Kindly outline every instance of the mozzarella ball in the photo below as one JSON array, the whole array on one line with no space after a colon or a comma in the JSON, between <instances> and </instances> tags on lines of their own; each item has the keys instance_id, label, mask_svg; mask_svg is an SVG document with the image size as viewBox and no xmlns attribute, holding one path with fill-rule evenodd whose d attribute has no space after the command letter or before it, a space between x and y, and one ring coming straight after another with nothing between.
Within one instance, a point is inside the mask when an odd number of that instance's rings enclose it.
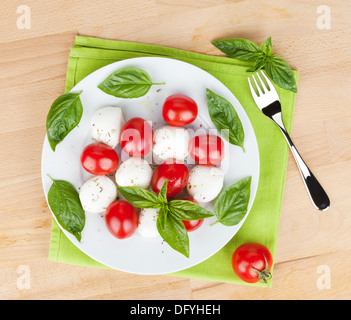
<instances>
[{"instance_id":1,"label":"mozzarella ball","mask_svg":"<svg viewBox=\"0 0 351 320\"><path fill-rule=\"evenodd\" d=\"M127 187L134 186L147 189L150 185L151 180L153 172L150 166L145 159L138 157L131 157L120 165L120 166L116 172L115 176L116 182L119 186Z\"/></svg>"},{"instance_id":2,"label":"mozzarella ball","mask_svg":"<svg viewBox=\"0 0 351 320\"><path fill-rule=\"evenodd\" d=\"M159 209L155 209L149 208L151 209L143 209L140 211L139 220L139 224L137 229L138 233L144 237L149 238L153 238L159 236L159 233L157 229L157 225L156 223L158 215Z\"/></svg>"},{"instance_id":3,"label":"mozzarella ball","mask_svg":"<svg viewBox=\"0 0 351 320\"><path fill-rule=\"evenodd\" d=\"M98 142L102 142L108 145L113 149L117 146L120 141L120 132L125 122L122 110L118 107L109 106L97 110L94 114L91 119L91 130L92 138Z\"/></svg>"},{"instance_id":4,"label":"mozzarella ball","mask_svg":"<svg viewBox=\"0 0 351 320\"><path fill-rule=\"evenodd\" d=\"M154 141L153 152L156 157L161 160L165 160L171 158L181 161L184 161L189 155L188 150L188 146L190 137L188 131L181 127L169 126L164 126L155 131L154 136Z\"/></svg>"},{"instance_id":5,"label":"mozzarella ball","mask_svg":"<svg viewBox=\"0 0 351 320\"><path fill-rule=\"evenodd\" d=\"M96 213L101 213L105 212L106 208L116 199L117 195L117 188L112 180L105 176L95 176L84 183L80 190L79 197L84 210L89 212Z\"/></svg>"},{"instance_id":6,"label":"mozzarella ball","mask_svg":"<svg viewBox=\"0 0 351 320\"><path fill-rule=\"evenodd\" d=\"M188 192L196 201L204 203L209 202L216 198L218 194L219 194L223 187L224 173L219 168L212 166L201 165L197 165L190 171L189 176L187 187Z\"/></svg>"}]
</instances>

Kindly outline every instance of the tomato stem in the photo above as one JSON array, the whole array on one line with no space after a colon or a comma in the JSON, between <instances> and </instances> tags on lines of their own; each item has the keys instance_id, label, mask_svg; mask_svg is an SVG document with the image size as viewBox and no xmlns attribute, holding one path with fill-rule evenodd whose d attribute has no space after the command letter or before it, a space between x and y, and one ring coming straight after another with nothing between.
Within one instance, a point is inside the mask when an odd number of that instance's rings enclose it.
<instances>
[{"instance_id":1,"label":"tomato stem","mask_svg":"<svg viewBox=\"0 0 351 320\"><path fill-rule=\"evenodd\" d=\"M252 264L250 264L251 269L257 273L258 275L258 281L262 281L267 284L267 280L270 280L272 278L272 274L271 273L268 269L268 263L266 258L263 252L263 256L265 261L265 265L264 269L260 270L257 269L252 266Z\"/></svg>"}]
</instances>

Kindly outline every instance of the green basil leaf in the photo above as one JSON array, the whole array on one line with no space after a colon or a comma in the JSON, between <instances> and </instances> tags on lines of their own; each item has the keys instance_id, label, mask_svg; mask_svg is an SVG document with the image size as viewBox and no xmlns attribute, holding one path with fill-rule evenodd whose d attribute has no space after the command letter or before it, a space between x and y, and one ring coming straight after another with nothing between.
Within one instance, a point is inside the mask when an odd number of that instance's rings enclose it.
<instances>
[{"instance_id":1,"label":"green basil leaf","mask_svg":"<svg viewBox=\"0 0 351 320\"><path fill-rule=\"evenodd\" d=\"M47 136L51 147L53 151L55 151L57 144L61 142L68 134L72 130L78 125L82 117L83 109L80 97L81 92L79 93L67 93L62 95L55 100L52 105L47 116L46 123Z\"/></svg>"},{"instance_id":2,"label":"green basil leaf","mask_svg":"<svg viewBox=\"0 0 351 320\"><path fill-rule=\"evenodd\" d=\"M256 61L257 58L263 54L259 46L257 46L254 42L244 39L228 39L224 40L213 41L212 44L230 57L246 61Z\"/></svg>"},{"instance_id":3,"label":"green basil leaf","mask_svg":"<svg viewBox=\"0 0 351 320\"><path fill-rule=\"evenodd\" d=\"M153 83L151 78L148 73L141 69L134 67L127 67L122 69L121 69L114 72L106 78L103 82L98 85L98 88L104 92L110 95L121 98L136 98L144 96L150 89L152 85L159 85L165 83Z\"/></svg>"},{"instance_id":4,"label":"green basil leaf","mask_svg":"<svg viewBox=\"0 0 351 320\"><path fill-rule=\"evenodd\" d=\"M267 56L272 56L273 52L272 44L271 41L271 37L270 37L266 39L264 43L261 44L260 48L263 53Z\"/></svg>"},{"instance_id":5,"label":"green basil leaf","mask_svg":"<svg viewBox=\"0 0 351 320\"><path fill-rule=\"evenodd\" d=\"M216 201L214 208L215 215L220 223L227 226L232 226L238 224L244 217L247 211L248 207L250 196L251 177L247 177L230 186L221 193Z\"/></svg>"},{"instance_id":6,"label":"green basil leaf","mask_svg":"<svg viewBox=\"0 0 351 320\"><path fill-rule=\"evenodd\" d=\"M254 72L258 71L264 67L267 61L267 57L265 56L261 56L263 57L259 57L256 61L253 69L249 69L248 72Z\"/></svg>"},{"instance_id":7,"label":"green basil leaf","mask_svg":"<svg viewBox=\"0 0 351 320\"><path fill-rule=\"evenodd\" d=\"M157 224L158 225L160 226L156 228L164 229L167 219L169 211L167 206L161 206L160 210L158 211Z\"/></svg>"},{"instance_id":8,"label":"green basil leaf","mask_svg":"<svg viewBox=\"0 0 351 320\"><path fill-rule=\"evenodd\" d=\"M167 195L167 186L168 182L167 178L164 182L164 183L158 195L158 198L159 202L165 204L166 206L168 202Z\"/></svg>"},{"instance_id":9,"label":"green basil leaf","mask_svg":"<svg viewBox=\"0 0 351 320\"><path fill-rule=\"evenodd\" d=\"M49 190L48 195L48 201L49 205L59 224L66 230L75 236L78 241L82 240L81 239L81 233L85 225L85 212L82 206L79 198L79 194L75 188L72 184L66 181L62 180L55 180L50 177L53 183Z\"/></svg>"},{"instance_id":10,"label":"green basil leaf","mask_svg":"<svg viewBox=\"0 0 351 320\"><path fill-rule=\"evenodd\" d=\"M131 204L136 207L141 208L159 208L163 205L159 202L158 196L153 193L149 191L139 187L124 187L118 186L117 188L118 190L125 199Z\"/></svg>"},{"instance_id":11,"label":"green basil leaf","mask_svg":"<svg viewBox=\"0 0 351 320\"><path fill-rule=\"evenodd\" d=\"M210 89L206 89L208 110L211 119L218 131L222 133L222 136L232 144L239 146L245 151L244 146L244 130L241 121L234 108L227 100L222 97L215 94Z\"/></svg>"},{"instance_id":12,"label":"green basil leaf","mask_svg":"<svg viewBox=\"0 0 351 320\"><path fill-rule=\"evenodd\" d=\"M193 202L185 200L171 200L169 203L169 209L172 215L177 218L183 220L197 220L206 218L214 216L213 215L213 213L205 209L201 206Z\"/></svg>"},{"instance_id":13,"label":"green basil leaf","mask_svg":"<svg viewBox=\"0 0 351 320\"><path fill-rule=\"evenodd\" d=\"M275 84L282 88L297 93L297 85L290 66L280 57L273 55L273 49L271 39L269 36L259 48L255 43L245 39L232 39L213 41L212 44L230 57L246 61L251 61L255 62L254 68L247 71L251 72L255 72L263 68L265 69L267 74Z\"/></svg>"},{"instance_id":14,"label":"green basil leaf","mask_svg":"<svg viewBox=\"0 0 351 320\"><path fill-rule=\"evenodd\" d=\"M290 67L286 61L281 58L274 55L268 59L265 65L265 70L267 74L272 80L276 84L280 87L284 89L289 90L296 93L297 91L297 87L295 79L292 71Z\"/></svg>"},{"instance_id":15,"label":"green basil leaf","mask_svg":"<svg viewBox=\"0 0 351 320\"><path fill-rule=\"evenodd\" d=\"M167 206L163 206L158 213L157 226L158 231L163 239L175 250L181 253L189 259L189 240L188 233L186 229L182 220L176 218L167 212Z\"/></svg>"}]
</instances>

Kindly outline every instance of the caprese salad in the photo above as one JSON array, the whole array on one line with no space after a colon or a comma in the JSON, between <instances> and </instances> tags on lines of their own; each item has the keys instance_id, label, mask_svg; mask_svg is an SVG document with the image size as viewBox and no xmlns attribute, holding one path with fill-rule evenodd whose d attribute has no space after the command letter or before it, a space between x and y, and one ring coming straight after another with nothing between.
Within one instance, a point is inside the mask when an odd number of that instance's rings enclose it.
<instances>
[{"instance_id":1,"label":"caprese salad","mask_svg":"<svg viewBox=\"0 0 351 320\"><path fill-rule=\"evenodd\" d=\"M68 182L53 179L53 184L48 196L50 206L60 224L80 241L85 222L85 214L103 214L107 230L118 239L123 239L138 235L148 238L160 238L167 242L172 248L189 258L189 233L202 227L204 219L216 216L216 221L228 226L236 224L242 219L246 212L250 195L251 177L239 181L223 191L224 173L220 167L225 155L225 143L218 134L196 134L192 136L186 126L194 122L198 114L198 105L191 97L180 94L175 94L165 98L162 110L165 125L154 130L151 125L151 120L138 117L126 119L121 108L117 106L109 106L98 109L90 120L90 133L93 141L82 150L80 160L82 168L92 175L79 189L79 193ZM228 101L207 89L206 93L209 113L217 129L229 130L226 140L233 144L243 147L243 133L241 123L233 108ZM54 135L54 129L48 136L53 152L56 146L69 132ZM70 104L80 108L79 93L67 97ZM213 213L207 210L204 205L216 199ZM125 68L123 75L129 72L138 72L145 78L145 74L132 68ZM47 122L53 123L57 120L50 110ZM221 115L221 107L227 115L225 119L219 119ZM107 92L108 83L99 89ZM236 129L231 127L234 120ZM120 96L110 88L116 96ZM125 95L131 91L123 91Z\"/></svg>"},{"instance_id":2,"label":"caprese salad","mask_svg":"<svg viewBox=\"0 0 351 320\"><path fill-rule=\"evenodd\" d=\"M159 194L166 180L167 184L166 198L170 199L176 196L186 189L187 193L183 200L195 203L207 203L216 198L222 189L223 185L224 174L217 166L224 158L224 143L220 137L215 135L199 135L190 139L190 135L184 126L193 122L197 118L198 108L196 102L188 96L176 94L166 98L163 107L162 112L166 125L159 128L154 132L150 124L151 119L131 118L126 122L121 108L117 106L110 106L99 109L94 114L91 120L91 136L95 142L86 146L81 155L81 163L83 168L94 176L84 183L80 190L79 198L85 211L92 213L105 213L105 219L108 230L119 239L130 237L137 231L141 235L147 237L156 237L160 235L157 229L157 219L160 208L143 208L137 213L133 206L124 200L116 201L117 195L117 187L138 187ZM185 229L189 232L197 229L201 226L203 219L183 220ZM130 157L121 163L115 149L119 144L124 153ZM186 161L189 156L198 164L189 171ZM150 164L144 157L152 151L154 162ZM114 180L107 176L114 172Z\"/></svg>"}]
</instances>

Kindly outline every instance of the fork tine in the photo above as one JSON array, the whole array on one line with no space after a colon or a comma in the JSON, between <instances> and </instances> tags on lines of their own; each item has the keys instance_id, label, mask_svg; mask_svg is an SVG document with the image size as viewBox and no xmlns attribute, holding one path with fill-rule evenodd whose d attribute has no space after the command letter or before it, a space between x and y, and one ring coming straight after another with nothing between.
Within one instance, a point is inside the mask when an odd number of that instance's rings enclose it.
<instances>
[{"instance_id":1,"label":"fork tine","mask_svg":"<svg viewBox=\"0 0 351 320\"><path fill-rule=\"evenodd\" d=\"M262 86L262 88L264 92L265 93L268 89L264 82L263 81L258 71L256 74L258 79L259 79L260 82Z\"/></svg>"},{"instance_id":2,"label":"fork tine","mask_svg":"<svg viewBox=\"0 0 351 320\"><path fill-rule=\"evenodd\" d=\"M259 93L258 96L263 95L264 93L261 89L257 82L254 74L253 73L252 77L256 86L258 93Z\"/></svg>"},{"instance_id":3,"label":"fork tine","mask_svg":"<svg viewBox=\"0 0 351 320\"><path fill-rule=\"evenodd\" d=\"M273 90L272 89L272 84L271 82L263 71L262 69L260 70L262 74L266 81L269 91Z\"/></svg>"},{"instance_id":4,"label":"fork tine","mask_svg":"<svg viewBox=\"0 0 351 320\"><path fill-rule=\"evenodd\" d=\"M258 97L258 96L252 85L251 80L250 82L250 77L246 78L248 79L249 87L253 97Z\"/></svg>"}]
</instances>

